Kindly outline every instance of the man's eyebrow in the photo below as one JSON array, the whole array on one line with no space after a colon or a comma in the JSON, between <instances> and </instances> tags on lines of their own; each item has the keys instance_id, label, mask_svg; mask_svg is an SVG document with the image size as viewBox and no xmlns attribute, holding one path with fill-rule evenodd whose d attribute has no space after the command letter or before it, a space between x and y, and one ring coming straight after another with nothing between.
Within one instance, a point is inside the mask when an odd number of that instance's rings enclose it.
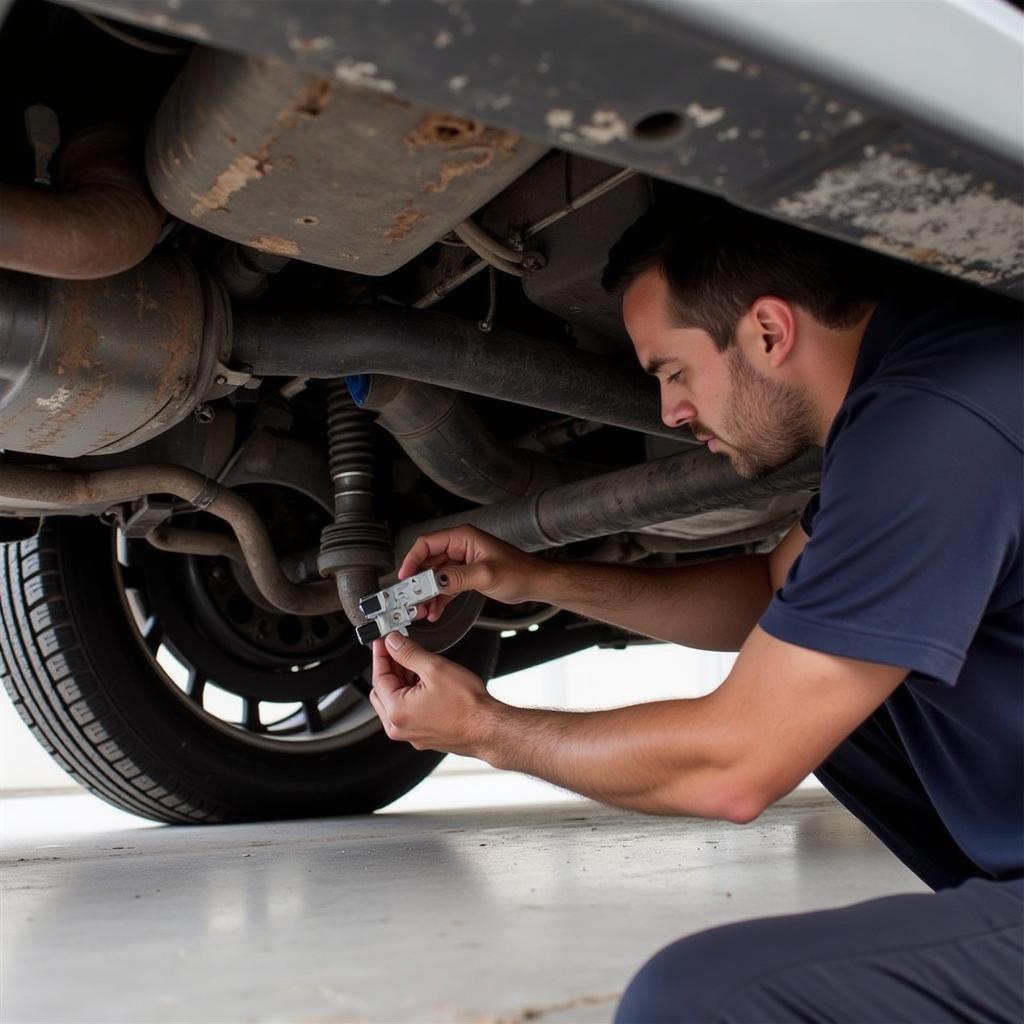
<instances>
[{"instance_id":1,"label":"man's eyebrow","mask_svg":"<svg viewBox=\"0 0 1024 1024\"><path fill-rule=\"evenodd\" d=\"M666 356L651 359L643 364L643 368L646 373L651 375L655 375L668 364L674 361L674 357Z\"/></svg>"}]
</instances>

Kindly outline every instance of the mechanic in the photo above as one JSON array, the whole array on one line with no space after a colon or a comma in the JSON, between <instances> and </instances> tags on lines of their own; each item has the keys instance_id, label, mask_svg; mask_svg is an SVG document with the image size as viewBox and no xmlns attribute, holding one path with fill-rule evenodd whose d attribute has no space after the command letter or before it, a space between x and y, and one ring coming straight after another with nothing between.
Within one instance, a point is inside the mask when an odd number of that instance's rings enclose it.
<instances>
[{"instance_id":1,"label":"mechanic","mask_svg":"<svg viewBox=\"0 0 1024 1024\"><path fill-rule=\"evenodd\" d=\"M501 602L542 601L674 644L740 652L728 679L711 695L590 713L514 708L495 701L475 675L397 633L375 643L373 703L390 737L424 748L455 752L536 776L603 802L646 812L751 821L811 772L936 893L897 895L835 910L739 923L684 938L658 953L633 979L618 1008L618 1021L1018 1021L1024 1018L1022 888L1024 793L1024 622L1022 618L1022 352L1019 314L949 283L924 289L887 271L889 287L873 284L857 250L722 207L699 222L681 223L655 206L612 249L604 283L623 296L623 317L642 367L659 379L664 422L689 429L744 476L760 476L814 443L825 447L821 490L773 553L674 569L554 563L529 555L468 526L423 536L399 569L403 578L425 567L444 567L450 584L427 612L435 620L453 595L470 588Z\"/></svg>"}]
</instances>

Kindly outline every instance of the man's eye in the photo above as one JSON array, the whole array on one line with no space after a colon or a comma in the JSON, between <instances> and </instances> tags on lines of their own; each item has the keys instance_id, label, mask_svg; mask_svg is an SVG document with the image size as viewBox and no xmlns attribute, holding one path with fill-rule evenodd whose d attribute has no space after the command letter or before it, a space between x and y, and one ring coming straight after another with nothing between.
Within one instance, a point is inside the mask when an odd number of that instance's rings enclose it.
<instances>
[{"instance_id":1,"label":"man's eye","mask_svg":"<svg viewBox=\"0 0 1024 1024\"><path fill-rule=\"evenodd\" d=\"M680 382L682 375L682 371L677 371L672 374L666 378L666 383L672 384Z\"/></svg>"}]
</instances>

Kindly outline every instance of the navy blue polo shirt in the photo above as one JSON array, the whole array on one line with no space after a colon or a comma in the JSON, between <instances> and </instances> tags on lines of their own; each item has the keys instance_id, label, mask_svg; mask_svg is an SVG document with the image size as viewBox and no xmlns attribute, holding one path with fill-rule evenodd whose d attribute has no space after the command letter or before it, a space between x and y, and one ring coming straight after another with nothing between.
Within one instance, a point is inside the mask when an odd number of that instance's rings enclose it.
<instances>
[{"instance_id":1,"label":"navy blue polo shirt","mask_svg":"<svg viewBox=\"0 0 1024 1024\"><path fill-rule=\"evenodd\" d=\"M913 767L953 839L981 870L998 879L1021 875L1024 845L1024 585L1021 574L1024 459L1024 348L1019 320L968 307L930 303L919 298L883 300L868 324L848 392L826 441L820 493L806 509L802 525L811 538L759 624L772 636L806 648L907 669L908 675L886 703Z\"/></svg>"}]
</instances>

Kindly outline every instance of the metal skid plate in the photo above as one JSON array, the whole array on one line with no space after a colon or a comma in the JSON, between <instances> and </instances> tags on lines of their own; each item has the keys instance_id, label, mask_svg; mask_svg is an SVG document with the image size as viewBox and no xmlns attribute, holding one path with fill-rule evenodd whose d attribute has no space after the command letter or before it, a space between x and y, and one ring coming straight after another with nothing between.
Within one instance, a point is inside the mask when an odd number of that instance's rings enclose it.
<instances>
[{"instance_id":1,"label":"metal skid plate","mask_svg":"<svg viewBox=\"0 0 1024 1024\"><path fill-rule=\"evenodd\" d=\"M155 196L177 218L264 252L370 275L386 275L409 261L498 193L544 153L547 147L475 119L437 112L363 85L358 75L319 77L271 59L241 56L198 47L160 108L147 143L147 170Z\"/></svg>"}]
</instances>

